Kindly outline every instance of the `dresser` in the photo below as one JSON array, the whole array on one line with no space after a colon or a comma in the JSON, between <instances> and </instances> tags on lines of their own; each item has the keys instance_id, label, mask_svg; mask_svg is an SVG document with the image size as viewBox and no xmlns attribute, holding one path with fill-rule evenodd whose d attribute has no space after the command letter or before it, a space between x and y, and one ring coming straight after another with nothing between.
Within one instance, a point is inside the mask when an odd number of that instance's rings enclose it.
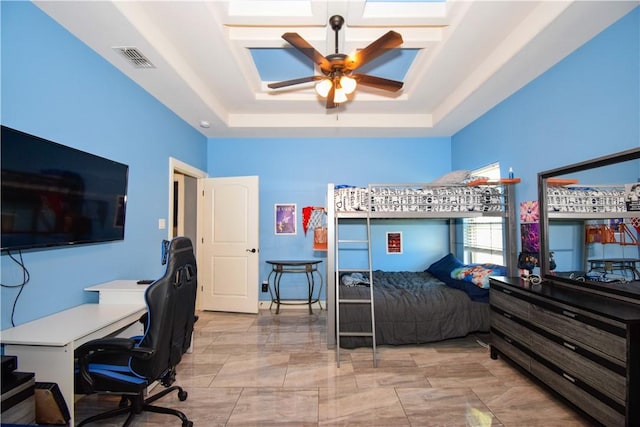
<instances>
[{"instance_id":1,"label":"dresser","mask_svg":"<svg viewBox=\"0 0 640 427\"><path fill-rule=\"evenodd\" d=\"M490 352L492 360L500 357L518 366L542 384L562 397L596 421L607 426L640 426L640 305L610 299L609 297L558 286L551 281L545 281L536 285L517 277L493 277L490 282L491 330Z\"/></svg>"}]
</instances>

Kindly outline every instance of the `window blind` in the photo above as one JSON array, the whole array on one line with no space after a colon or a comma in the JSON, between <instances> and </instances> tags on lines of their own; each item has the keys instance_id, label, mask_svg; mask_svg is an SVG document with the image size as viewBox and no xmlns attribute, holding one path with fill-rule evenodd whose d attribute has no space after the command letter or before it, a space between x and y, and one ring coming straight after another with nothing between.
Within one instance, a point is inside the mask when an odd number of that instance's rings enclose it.
<instances>
[{"instance_id":1,"label":"window blind","mask_svg":"<svg viewBox=\"0 0 640 427\"><path fill-rule=\"evenodd\" d=\"M480 218L471 218L463 220L463 246L465 263L491 263L504 265L503 248L503 218L482 217ZM500 172L500 166L497 162L472 171L473 176L487 177L491 179L499 179L501 175Z\"/></svg>"}]
</instances>

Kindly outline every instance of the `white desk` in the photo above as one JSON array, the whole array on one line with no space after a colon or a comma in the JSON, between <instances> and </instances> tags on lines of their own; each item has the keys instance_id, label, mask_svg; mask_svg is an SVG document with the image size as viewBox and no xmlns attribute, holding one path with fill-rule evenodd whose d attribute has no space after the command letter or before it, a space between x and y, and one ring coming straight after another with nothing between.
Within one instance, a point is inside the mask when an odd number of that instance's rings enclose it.
<instances>
[{"instance_id":1,"label":"white desk","mask_svg":"<svg viewBox=\"0 0 640 427\"><path fill-rule=\"evenodd\" d=\"M144 295L146 290L149 285L139 285L136 280L116 280L84 288L85 292L86 291L99 293L99 303L104 304L145 304Z\"/></svg>"},{"instance_id":2,"label":"white desk","mask_svg":"<svg viewBox=\"0 0 640 427\"><path fill-rule=\"evenodd\" d=\"M20 369L35 373L37 382L54 382L58 384L71 413L71 426L75 425L74 420L74 350L84 343L94 339L117 334L137 321L146 310L145 304L85 304L1 331L1 341L5 346L5 354L17 356Z\"/></svg>"}]
</instances>

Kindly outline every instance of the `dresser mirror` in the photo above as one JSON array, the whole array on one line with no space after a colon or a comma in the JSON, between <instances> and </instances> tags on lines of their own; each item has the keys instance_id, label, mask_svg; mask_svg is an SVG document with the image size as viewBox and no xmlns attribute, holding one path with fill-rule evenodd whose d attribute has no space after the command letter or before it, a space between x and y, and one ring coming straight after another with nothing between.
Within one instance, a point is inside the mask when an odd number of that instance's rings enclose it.
<instances>
[{"instance_id":1,"label":"dresser mirror","mask_svg":"<svg viewBox=\"0 0 640 427\"><path fill-rule=\"evenodd\" d=\"M551 280L556 283L591 291L603 292L634 300L640 299L640 147L630 150L538 173L538 182L540 217L540 271L542 280Z\"/></svg>"}]
</instances>

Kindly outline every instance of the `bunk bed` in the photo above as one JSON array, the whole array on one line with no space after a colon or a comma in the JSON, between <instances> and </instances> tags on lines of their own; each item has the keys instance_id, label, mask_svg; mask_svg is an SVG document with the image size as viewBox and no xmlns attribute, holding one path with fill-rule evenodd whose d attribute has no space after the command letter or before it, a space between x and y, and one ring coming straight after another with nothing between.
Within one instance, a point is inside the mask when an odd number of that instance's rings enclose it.
<instances>
[{"instance_id":1,"label":"bunk bed","mask_svg":"<svg viewBox=\"0 0 640 427\"><path fill-rule=\"evenodd\" d=\"M361 220L370 231L371 222L380 219L414 218L447 220L449 224L449 248L452 253L455 246L455 224L458 219L484 216L503 217L505 244L505 266L488 266L497 269L490 275L515 275L517 271L514 194L514 184L520 180L500 180L508 182L491 182L485 179L461 184L372 184L365 188L328 184L328 203L327 216L328 236L327 271L328 345L349 348L372 346L372 338L358 332L371 331L371 318L375 318L374 363L376 345L417 344L464 336L473 331L489 331L488 278L482 278L482 284L450 277L455 268L468 280L465 270L476 266L465 266L452 254L448 254L421 272L388 272L376 270L371 264L370 241L365 244L369 252L369 265L359 270L340 267L340 224L346 220ZM374 310L370 310L371 304L344 304L339 301L366 300L370 294Z\"/></svg>"}]
</instances>

